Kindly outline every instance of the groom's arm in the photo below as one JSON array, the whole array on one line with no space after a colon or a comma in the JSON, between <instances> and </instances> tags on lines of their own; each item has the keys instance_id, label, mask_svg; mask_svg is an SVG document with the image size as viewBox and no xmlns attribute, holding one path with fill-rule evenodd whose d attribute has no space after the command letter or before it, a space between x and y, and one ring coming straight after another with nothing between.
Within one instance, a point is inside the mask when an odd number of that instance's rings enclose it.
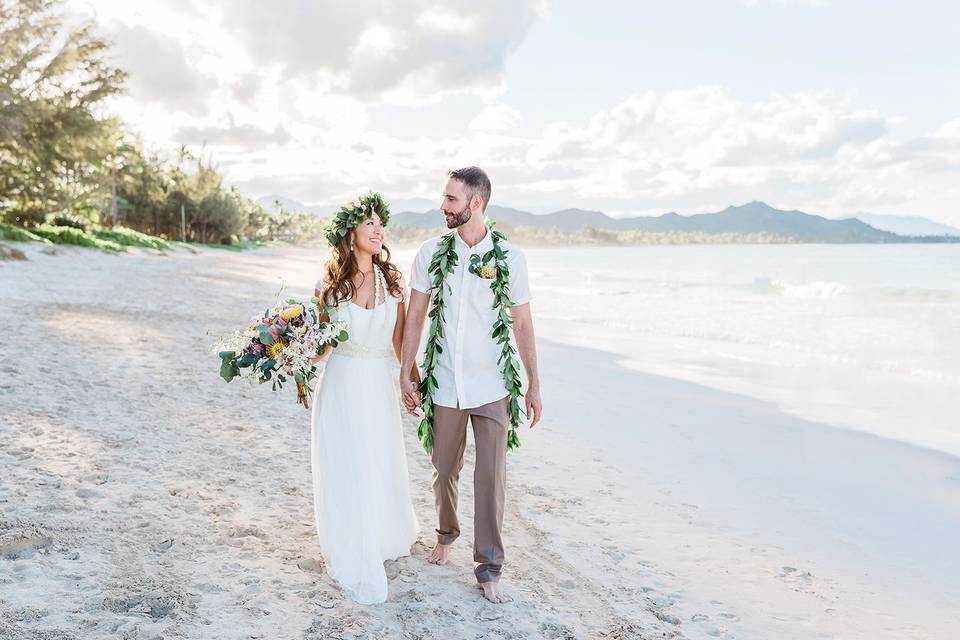
<instances>
[{"instance_id":1,"label":"groom's arm","mask_svg":"<svg viewBox=\"0 0 960 640\"><path fill-rule=\"evenodd\" d=\"M540 392L540 387L534 329L529 302L509 308L513 323L513 329L518 351L527 375L528 385L525 395L526 413L532 429L539 421L542 413L542 402Z\"/></svg>"},{"instance_id":2,"label":"groom's arm","mask_svg":"<svg viewBox=\"0 0 960 640\"><path fill-rule=\"evenodd\" d=\"M420 406L419 393L417 389L420 374L416 370L416 359L430 298L428 294L411 288L409 302L407 307L403 333L401 356L400 381L404 405L410 415L416 415L416 407Z\"/></svg>"}]
</instances>

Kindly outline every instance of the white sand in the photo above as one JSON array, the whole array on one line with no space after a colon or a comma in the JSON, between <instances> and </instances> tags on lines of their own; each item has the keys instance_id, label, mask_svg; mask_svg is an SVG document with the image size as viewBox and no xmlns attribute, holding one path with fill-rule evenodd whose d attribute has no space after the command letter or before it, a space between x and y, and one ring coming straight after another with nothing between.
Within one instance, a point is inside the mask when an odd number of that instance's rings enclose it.
<instances>
[{"instance_id":1,"label":"white sand","mask_svg":"<svg viewBox=\"0 0 960 640\"><path fill-rule=\"evenodd\" d=\"M76 248L52 257L27 244L28 262L0 262L0 312L6 337L0 357L0 527L0 638L710 638L950 638L960 622L956 560L945 559L942 581L902 557L878 566L877 555L898 547L875 538L884 518L924 517L914 544L920 547L930 532L937 543L960 521L960 465L955 459L809 425L749 399L623 369L611 354L566 346L560 326L540 326L546 419L510 459L505 582L517 602L499 607L484 602L472 585L472 454L461 481L463 535L448 567L424 563L434 524L429 461L418 448L412 422L405 423L414 499L423 531L411 557L388 565L392 594L386 605L358 606L345 599L324 572L314 533L309 462L309 414L288 398L217 377L217 359L206 354L207 330L231 330L271 300L284 276L290 295L306 297L319 272L321 253L298 249L112 256ZM844 500L860 491L883 517L844 521ZM801 446L832 448L820 465L789 454ZM943 511L909 506L933 491Z\"/></svg>"}]
</instances>

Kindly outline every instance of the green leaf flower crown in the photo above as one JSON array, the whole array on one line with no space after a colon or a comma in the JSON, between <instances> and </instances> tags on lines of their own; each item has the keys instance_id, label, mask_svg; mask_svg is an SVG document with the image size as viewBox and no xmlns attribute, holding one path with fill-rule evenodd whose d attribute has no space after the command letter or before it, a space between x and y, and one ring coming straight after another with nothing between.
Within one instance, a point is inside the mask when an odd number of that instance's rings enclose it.
<instances>
[{"instance_id":1,"label":"green leaf flower crown","mask_svg":"<svg viewBox=\"0 0 960 640\"><path fill-rule=\"evenodd\" d=\"M348 231L360 225L375 212L379 215L384 226L388 224L390 214L388 205L379 193L371 191L357 199L342 205L324 231L325 238L330 246L335 246L339 239L346 236Z\"/></svg>"}]
</instances>

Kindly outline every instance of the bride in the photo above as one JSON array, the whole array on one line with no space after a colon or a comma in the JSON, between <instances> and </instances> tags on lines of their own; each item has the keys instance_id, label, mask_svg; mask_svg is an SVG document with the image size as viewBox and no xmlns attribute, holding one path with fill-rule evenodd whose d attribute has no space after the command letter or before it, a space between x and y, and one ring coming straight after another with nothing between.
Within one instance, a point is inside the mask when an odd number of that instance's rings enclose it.
<instances>
[{"instance_id":1,"label":"bride","mask_svg":"<svg viewBox=\"0 0 960 640\"><path fill-rule=\"evenodd\" d=\"M399 403L394 384L393 364L400 355L404 316L404 282L382 241L390 209L377 193L371 193L342 207L327 229L327 239L332 248L322 281L317 282L315 296L332 309L329 319L346 321L349 339L316 358L327 360L313 397L311 451L316 528L327 571L353 600L366 604L386 601L388 587L383 561L408 555L419 529L410 498Z\"/></svg>"}]
</instances>

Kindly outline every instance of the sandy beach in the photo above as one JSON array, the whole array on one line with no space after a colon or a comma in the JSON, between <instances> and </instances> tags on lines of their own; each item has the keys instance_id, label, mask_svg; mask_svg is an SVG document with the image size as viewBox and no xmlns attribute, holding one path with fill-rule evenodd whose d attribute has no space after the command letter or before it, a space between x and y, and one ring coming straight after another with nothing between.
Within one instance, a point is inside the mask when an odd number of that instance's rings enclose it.
<instances>
[{"instance_id":1,"label":"sandy beach","mask_svg":"<svg viewBox=\"0 0 960 640\"><path fill-rule=\"evenodd\" d=\"M0 360L0 581L0 638L87 639L112 638L564 638L919 639L952 637L960 624L960 560L954 550L960 531L960 460L954 456L800 418L759 399L624 366L622 353L578 345L569 326L555 318L537 318L546 414L538 429L522 431L523 447L509 458L504 583L516 602L499 607L483 601L472 582L472 444L461 479L461 513L464 530L447 567L426 564L435 520L428 459L419 448L411 418L404 423L412 492L422 532L409 557L387 564L391 599L381 606L351 604L326 574L316 541L310 481L309 414L284 395L219 379L207 332L230 331L272 300L282 281L285 295L308 298L323 259L322 251L296 248L110 255L91 250L57 247L57 255L43 254L39 245L17 243L29 260L0 262L0 309L7 339ZM409 253L399 252L396 262L406 270Z\"/></svg>"}]
</instances>

